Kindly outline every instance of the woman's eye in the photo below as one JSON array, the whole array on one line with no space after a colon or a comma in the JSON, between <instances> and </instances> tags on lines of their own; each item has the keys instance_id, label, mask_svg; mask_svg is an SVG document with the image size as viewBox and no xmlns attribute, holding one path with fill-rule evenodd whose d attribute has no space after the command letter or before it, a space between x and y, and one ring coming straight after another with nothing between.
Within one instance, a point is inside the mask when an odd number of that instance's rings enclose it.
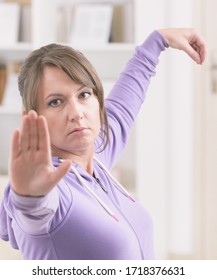
<instances>
[{"instance_id":1,"label":"woman's eye","mask_svg":"<svg viewBox=\"0 0 217 280\"><path fill-rule=\"evenodd\" d=\"M79 96L79 98L84 99L86 99L90 97L91 93L89 92L82 92Z\"/></svg>"},{"instance_id":2,"label":"woman's eye","mask_svg":"<svg viewBox=\"0 0 217 280\"><path fill-rule=\"evenodd\" d=\"M49 102L49 106L53 107L57 107L58 106L61 104L61 100L60 99L57 99L53 100Z\"/></svg>"}]
</instances>

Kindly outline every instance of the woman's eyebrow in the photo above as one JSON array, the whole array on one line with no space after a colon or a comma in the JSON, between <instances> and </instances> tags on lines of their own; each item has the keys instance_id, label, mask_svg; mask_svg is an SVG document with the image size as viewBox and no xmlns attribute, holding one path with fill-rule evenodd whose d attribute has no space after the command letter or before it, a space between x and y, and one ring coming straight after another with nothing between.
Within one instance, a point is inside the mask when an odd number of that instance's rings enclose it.
<instances>
[{"instance_id":1,"label":"woman's eyebrow","mask_svg":"<svg viewBox=\"0 0 217 280\"><path fill-rule=\"evenodd\" d=\"M61 97L64 95L60 93L52 93L50 94L49 95L45 97L45 100L49 99L51 97Z\"/></svg>"},{"instance_id":2,"label":"woman's eyebrow","mask_svg":"<svg viewBox=\"0 0 217 280\"><path fill-rule=\"evenodd\" d=\"M55 97L61 97L65 94L59 93L50 93L49 95L45 97L45 100L49 99L49 98L53 97L57 98ZM76 92L78 92L85 88L85 89L89 89L90 88L84 85L81 85L77 90L76 88Z\"/></svg>"}]
</instances>

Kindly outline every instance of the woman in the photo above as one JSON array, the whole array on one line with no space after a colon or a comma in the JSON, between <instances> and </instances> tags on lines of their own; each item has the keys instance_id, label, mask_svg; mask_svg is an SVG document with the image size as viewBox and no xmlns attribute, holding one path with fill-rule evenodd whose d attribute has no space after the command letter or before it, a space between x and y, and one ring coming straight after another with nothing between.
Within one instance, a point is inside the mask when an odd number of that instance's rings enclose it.
<instances>
[{"instance_id":1,"label":"woman","mask_svg":"<svg viewBox=\"0 0 217 280\"><path fill-rule=\"evenodd\" d=\"M205 45L202 38L192 29L162 29L151 34L141 46L137 47L134 55L119 78L105 102L102 85L94 69L82 54L68 47L52 44L33 51L23 64L19 77L19 88L23 101L24 112L21 131L16 130L13 135L9 168L11 181L5 191L4 201L1 206L0 235L2 239L9 240L12 246L20 250L25 259L148 259L154 258L153 247L153 232L151 218L144 208L128 194L125 190L109 173L125 147L128 137L145 96L150 79L154 74L160 53L170 46L185 51L197 64L202 64L205 58Z\"/></svg>"}]
</instances>

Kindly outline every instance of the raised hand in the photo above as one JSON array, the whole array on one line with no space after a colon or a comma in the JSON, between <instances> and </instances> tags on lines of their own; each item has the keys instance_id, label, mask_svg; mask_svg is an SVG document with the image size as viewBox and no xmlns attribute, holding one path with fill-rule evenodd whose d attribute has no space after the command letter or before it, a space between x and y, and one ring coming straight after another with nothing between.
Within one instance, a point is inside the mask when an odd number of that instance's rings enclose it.
<instances>
[{"instance_id":1,"label":"raised hand","mask_svg":"<svg viewBox=\"0 0 217 280\"><path fill-rule=\"evenodd\" d=\"M196 63L201 64L204 62L206 55L206 46L204 40L196 30L191 28L169 28L167 29L162 29L158 30L164 37L170 47L182 50L186 52Z\"/></svg>"},{"instance_id":2,"label":"raised hand","mask_svg":"<svg viewBox=\"0 0 217 280\"><path fill-rule=\"evenodd\" d=\"M30 111L28 114L23 116L21 131L15 130L12 138L11 153L9 163L9 173L13 190L18 194L26 196L43 196L47 194L69 170L71 162L68 160L64 161L55 171L51 159L51 153L49 133L46 120L43 116L38 116L35 111Z\"/></svg>"}]
</instances>

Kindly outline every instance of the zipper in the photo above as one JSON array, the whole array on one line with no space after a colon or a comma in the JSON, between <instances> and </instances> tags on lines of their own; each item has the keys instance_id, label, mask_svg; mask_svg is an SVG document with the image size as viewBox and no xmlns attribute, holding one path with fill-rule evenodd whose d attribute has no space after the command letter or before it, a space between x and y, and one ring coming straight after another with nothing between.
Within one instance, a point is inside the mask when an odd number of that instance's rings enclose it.
<instances>
[{"instance_id":1,"label":"zipper","mask_svg":"<svg viewBox=\"0 0 217 280\"><path fill-rule=\"evenodd\" d=\"M107 195L108 193L108 191L107 190L101 182L99 178L95 178L95 179L98 184Z\"/></svg>"}]
</instances>

